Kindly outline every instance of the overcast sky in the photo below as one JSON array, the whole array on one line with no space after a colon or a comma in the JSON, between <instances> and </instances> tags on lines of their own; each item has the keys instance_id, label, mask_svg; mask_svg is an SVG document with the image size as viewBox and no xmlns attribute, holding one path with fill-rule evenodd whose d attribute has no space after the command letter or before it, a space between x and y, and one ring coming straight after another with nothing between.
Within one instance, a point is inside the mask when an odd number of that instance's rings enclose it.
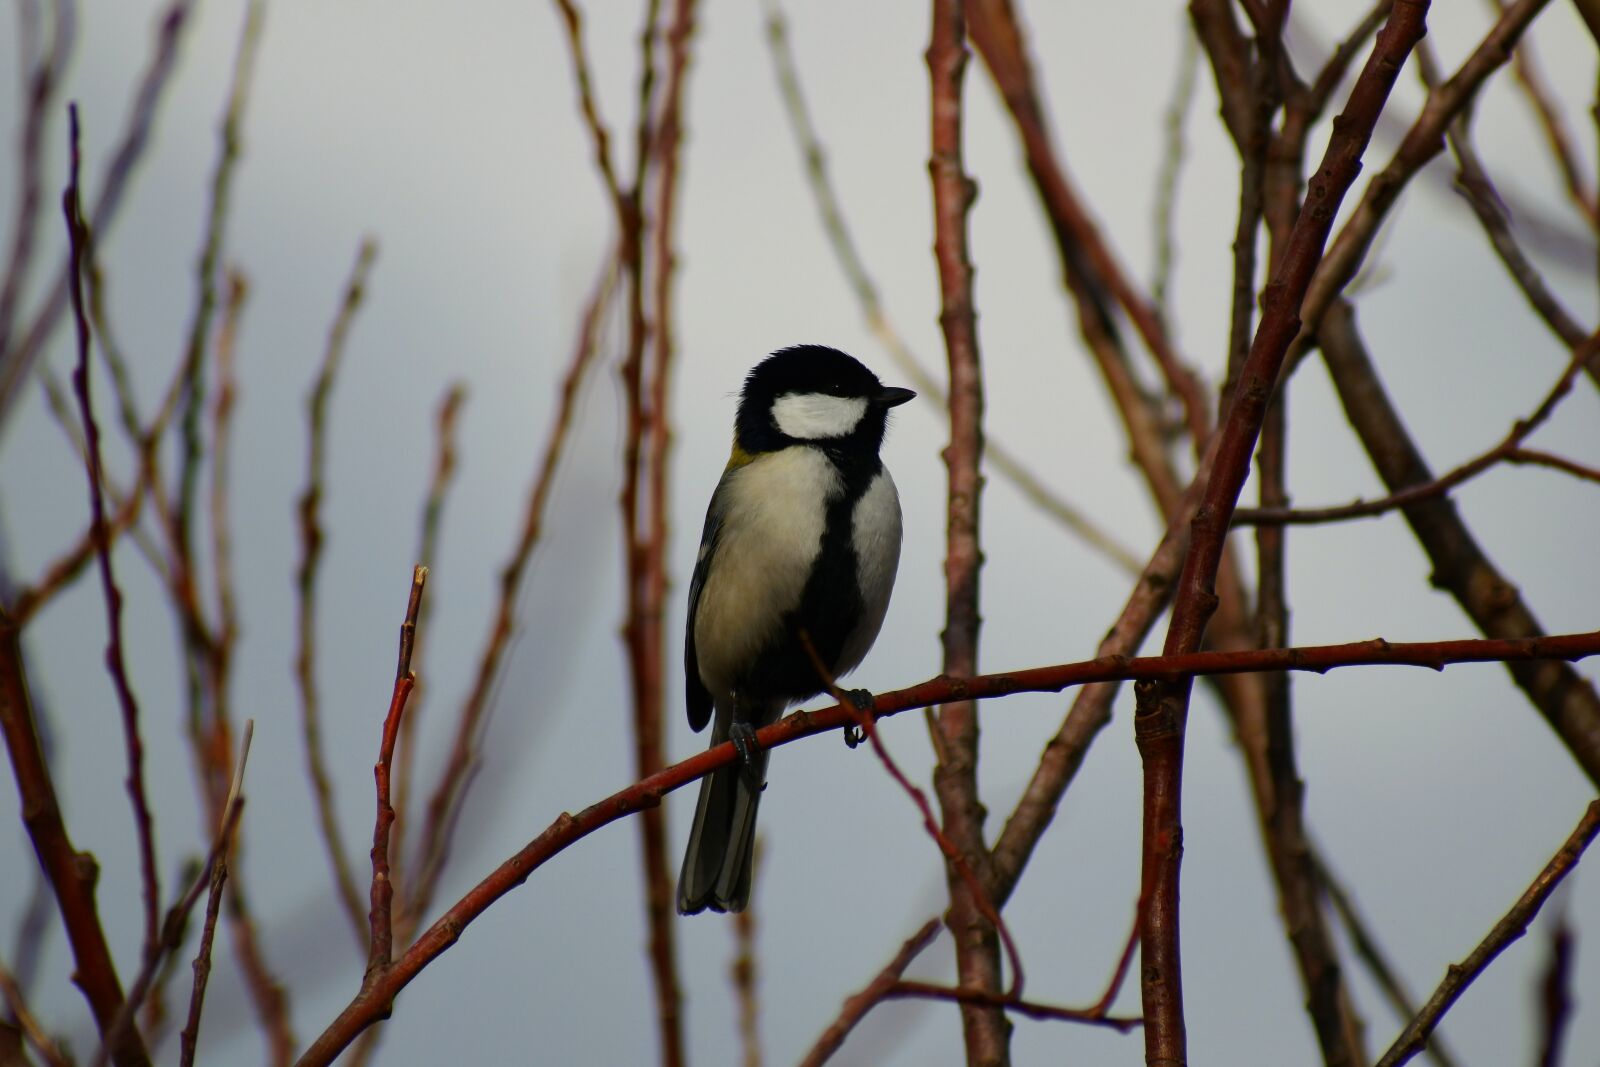
<instances>
[{"instance_id":1,"label":"overcast sky","mask_svg":"<svg viewBox=\"0 0 1600 1067\"><path fill-rule=\"evenodd\" d=\"M244 623L233 703L256 722L242 864L274 967L290 989L297 1037L311 1040L358 987L363 961L336 908L304 778L293 657L295 515L306 447L302 404L359 241L373 234L381 249L333 396L319 650L326 731L342 826L362 869L372 816L371 777L432 450L431 413L450 382L467 383L459 474L429 581L420 764L430 776L475 663L586 292L613 237L551 4L309 3L284 1L268 9L224 256L248 276L232 501ZM1309 825L1419 995L1472 948L1570 832L1593 790L1500 666L1342 671L1293 681ZM757 4L704 4L687 92L673 463L672 648L705 501L722 469L740 375L766 352L798 341L835 344L901 381L865 326L822 238L777 94ZM440 903L448 903L563 811L586 806L632 778L618 573L619 323L610 323L522 602L521 627ZM648 1063L655 1048L632 822L586 839L497 905L402 995L384 1036L387 1062ZM775 754L762 816L766 850L756 889L764 1041L772 1064L792 1062L944 897L942 866L913 809L869 756L821 736ZM990 432L1143 557L1161 532L1060 289L1055 253L985 71L969 67L967 159L982 191L971 220ZM1436 470L1483 451L1536 404L1567 358L1515 294L1441 166L1407 194L1360 299L1362 327L1387 384ZM794 4L792 40L847 215L892 317L929 368L942 364L927 171L926 4ZM1317 1060L1236 749L1213 701L1198 690L1185 775L1184 956L1191 1056L1198 1062L1311 1063ZM1058 145L1120 255L1139 280L1150 278L1160 127L1186 28L1181 4L1026 4ZM148 410L179 354L195 301L192 274L243 5L203 4L123 217L103 239L112 315ZM1024 947L1030 997L1076 1006L1097 997L1128 929L1137 889L1140 775L1125 693L1005 914ZM101 860L101 907L125 981L135 969L141 916L114 698L100 665L104 610L90 581L42 613L27 634L33 685L61 733L57 771L74 840ZM1128 579L994 478L984 498L983 665L994 670L1087 658L1126 597ZM1290 595L1295 643L1475 636L1398 516L1290 534ZM1551 633L1595 628L1600 490L1522 467L1492 472L1457 494L1465 517ZM901 488L908 534L884 636L852 682L883 691L937 674L943 606L943 425L937 407L899 408L883 453ZM1215 381L1225 344L1237 170L1205 71L1195 85L1179 204L1173 322L1183 353ZM164 873L202 848L182 724L180 667L161 590L133 551L118 551ZM35 389L0 441L7 564L28 579L87 521L81 471ZM150 47L155 3L85 4L67 90L83 110L86 182L95 188ZM1442 1030L1466 1065L1528 1062L1547 930L1541 922L1463 998ZM1383 492L1314 359L1293 382L1289 477L1297 504L1336 503ZM1508 197L1579 233L1523 103L1502 78L1478 110L1478 143ZM704 915L677 923L694 1061L734 1061L730 922ZM1024 696L984 705L981 785L993 838L1065 709L1066 697ZM944 1006L887 1004L868 1018L836 1062L910 1065L958 1061L958 1014ZM636 5L590 3L599 102L630 167ZM1568 5L1553 5L1533 37L1592 162L1594 46ZM1600 1048L1600 874L1580 868L1562 897L1579 929L1573 1049ZM1018 1019L1016 1062L1142 1063L1140 1038ZM256 1062L262 1046L224 943L202 1039L202 1062ZM86 1059L91 1028L56 936L33 1005ZM1583 381L1536 443L1592 464L1600 460L1600 399ZM1486 28L1486 5L1435 4L1429 38L1451 70ZM1296 54L1309 66L1366 5L1342 0L1297 11ZM10 926L31 881L21 829L0 840L0 932ZM1579 319L1594 322L1593 252L1570 262L1540 261ZM886 724L887 743L920 782L932 763L920 714ZM1384 1049L1399 1026L1355 965L1349 967L1372 1051ZM0 131L19 129L17 46L0 34ZM668 652L672 758L704 746L682 721L676 653ZM912 973L948 980L952 953L941 938ZM687 792L668 799L675 858L693 810ZM0 235L8 248L16 177L0 166ZM64 178L64 121L50 128L50 196ZM1391 110L1409 120L1421 96L1408 68ZM64 377L73 353L59 330L47 359ZM53 209L43 231L49 261L62 245ZM0 789L0 821L17 825L14 793ZM1368 153L1370 176L1394 138ZM1117 1007L1138 1010L1135 981Z\"/></svg>"}]
</instances>

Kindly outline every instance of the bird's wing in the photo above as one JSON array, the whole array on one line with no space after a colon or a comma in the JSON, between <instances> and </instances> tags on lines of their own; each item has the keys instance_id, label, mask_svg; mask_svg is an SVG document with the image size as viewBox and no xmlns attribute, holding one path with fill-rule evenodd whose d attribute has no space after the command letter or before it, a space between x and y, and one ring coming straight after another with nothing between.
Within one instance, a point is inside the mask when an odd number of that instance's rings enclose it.
<instances>
[{"instance_id":1,"label":"bird's wing","mask_svg":"<svg viewBox=\"0 0 1600 1067\"><path fill-rule=\"evenodd\" d=\"M687 716L691 727L698 732L710 721L713 709L713 699L700 678L695 641L696 613L706 577L714 556L726 507L724 487L727 483L727 471L719 483L708 508L696 563L690 583L685 638L684 660Z\"/></svg>"}]
</instances>

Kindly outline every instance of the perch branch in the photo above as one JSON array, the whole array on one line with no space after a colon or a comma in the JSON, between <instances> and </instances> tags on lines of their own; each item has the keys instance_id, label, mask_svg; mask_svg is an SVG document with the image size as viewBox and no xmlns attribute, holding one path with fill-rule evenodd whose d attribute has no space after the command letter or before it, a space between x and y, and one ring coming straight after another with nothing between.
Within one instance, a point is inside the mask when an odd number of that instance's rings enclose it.
<instances>
[{"instance_id":1,"label":"perch branch","mask_svg":"<svg viewBox=\"0 0 1600 1067\"><path fill-rule=\"evenodd\" d=\"M1155 657L1112 656L1084 662L965 678L942 676L909 688L875 696L875 712L880 719L903 711L953 701L991 698L1021 692L1056 692L1068 686L1107 681L1285 669L1317 672L1359 665L1416 665L1438 670L1455 663L1543 659L1579 659L1600 654L1600 631L1520 640L1483 639L1392 644L1381 639L1347 644L1280 649L1190 653ZM443 914L403 952L377 982L357 994L298 1060L300 1067L328 1064L367 1027L385 1017L395 996L430 963L457 942L468 925L496 901L521 884L552 857L596 831L649 806L659 805L665 795L739 759L735 744L728 742L700 753L630 785L574 814L562 812L545 830L479 882ZM836 705L812 712L798 711L758 731L755 741L765 750L814 735L858 724L855 710Z\"/></svg>"}]
</instances>

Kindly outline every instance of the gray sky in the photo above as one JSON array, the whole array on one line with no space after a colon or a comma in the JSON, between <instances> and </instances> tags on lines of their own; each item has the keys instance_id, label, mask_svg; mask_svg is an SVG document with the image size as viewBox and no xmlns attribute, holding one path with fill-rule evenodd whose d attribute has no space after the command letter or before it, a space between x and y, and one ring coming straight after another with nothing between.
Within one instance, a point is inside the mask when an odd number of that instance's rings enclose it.
<instances>
[{"instance_id":1,"label":"gray sky","mask_svg":"<svg viewBox=\"0 0 1600 1067\"><path fill-rule=\"evenodd\" d=\"M429 585L420 762L429 781L485 633L497 567L512 545L583 297L611 237L609 210L593 174L556 15L547 4L478 4L465 20L438 3L279 3L268 11L225 252L252 282L242 333L233 508L245 626L234 690L237 714L256 718L242 868L303 1043L355 992L364 962L336 909L307 791L292 674L294 514L305 462L302 402L359 239L375 234L382 248L333 398L319 651L327 742L344 830L363 869L372 820L371 776L432 449L431 411L450 381L467 383L460 471ZM1339 671L1293 682L1309 823L1417 992L1424 995L1506 909L1572 828L1593 791L1499 666ZM803 340L844 347L896 382L826 251L775 89L757 4L709 3L694 42L680 227L671 643L705 502L722 467L740 375L766 351ZM548 823L630 781L616 510L619 323L611 323L523 601L522 626L441 900L450 901ZM570 849L485 915L401 996L384 1040L389 1062L647 1063L655 1047L632 823ZM792 1062L911 931L942 908L943 871L913 808L869 757L824 736L773 757L757 889L764 1038L771 1063ZM986 73L969 67L967 161L982 190L971 221L991 432L1142 556L1160 533L1060 290L1055 256ZM1419 178L1382 241L1359 307L1375 360L1430 461L1441 471L1495 443L1557 376L1566 357L1509 287L1463 202ZM793 44L847 214L891 315L929 368L941 365L926 158L926 5L794 4ZM1184 953L1190 1048L1197 1062L1314 1063L1317 1054L1270 885L1238 756L1213 701L1201 694L1192 717L1185 778ZM1182 4L1032 4L1027 9L1059 147L1132 274L1149 278L1160 119L1180 50ZM194 301L192 274L242 4L204 4L121 221L104 240L113 317L149 408L179 353ZM1137 886L1140 776L1125 695L1005 914L1024 949L1031 998L1080 1005L1098 996L1131 920ZM74 839L101 860L101 906L125 980L137 960L140 910L114 698L100 665L104 611L89 581L42 614L27 633L33 681L62 734L57 770ZM1127 594L1124 577L993 478L984 499L983 664L994 669L1088 658ZM1290 592L1295 643L1476 636L1452 601L1427 587L1427 563L1399 517L1291 532ZM1463 515L1551 632L1594 629L1600 492L1543 471L1509 468L1460 491ZM920 402L899 412L884 452L901 488L908 531L895 600L878 646L851 681L888 690L937 674L943 609L941 417ZM1174 319L1184 353L1214 381L1224 347L1237 174L1205 72L1195 90L1178 216ZM118 551L164 872L201 847L181 718L179 665L162 593L134 552ZM7 545L15 573L31 577L87 519L81 472L33 390L0 447ZM154 4L86 4L67 92L83 109L87 182L95 187L147 51ZM1382 493L1315 360L1293 382L1289 456L1296 503L1334 503ZM1471 989L1442 1031L1468 1065L1525 1062L1531 1054L1543 923ZM678 922L691 1052L698 1063L734 1059L730 923L703 916ZM981 783L993 838L1067 705L1061 696L1024 696L984 705ZM1503 190L1576 228L1525 108L1503 78L1479 108L1478 143ZM836 1062L914 1064L959 1060L954 1010L896 1003L876 1010ZM1552 5L1533 37L1592 160L1593 45L1567 5ZM629 167L637 12L591 3L600 102ZM1600 1048L1600 894L1581 868L1564 894L1580 936L1572 1049ZM1016 1062L1142 1063L1140 1038L1018 1019ZM201 1058L254 1063L261 1046L224 944ZM33 1004L84 1053L90 1024L58 936ZM1535 442L1592 464L1600 453L1597 391L1584 382ZM1452 68L1485 29L1483 5L1435 5L1429 39ZM1299 56L1319 55L1364 4L1306 5ZM0 859L0 917L8 925L28 886L28 845L15 830ZM932 758L918 714L885 726L895 755L923 783ZM1595 314L1593 273L1548 263L1549 278L1585 323ZM1370 1048L1385 1048L1399 1026L1352 966ZM668 713L673 758L700 750L674 695ZM0 78L0 128L16 136L19 78ZM941 938L912 973L947 979L951 946ZM50 129L51 203L63 177L63 121ZM693 807L686 793L668 799L676 855ZM1421 95L1408 68L1393 113L1410 117ZM72 358L63 330L48 360L64 376ZM0 822L17 825L13 792L1 790ZM0 169L0 205L14 202L14 172ZM43 230L52 257L62 243L53 210ZM1392 138L1368 152L1369 176L1392 149ZM18 66L10 34L0 64Z\"/></svg>"}]
</instances>

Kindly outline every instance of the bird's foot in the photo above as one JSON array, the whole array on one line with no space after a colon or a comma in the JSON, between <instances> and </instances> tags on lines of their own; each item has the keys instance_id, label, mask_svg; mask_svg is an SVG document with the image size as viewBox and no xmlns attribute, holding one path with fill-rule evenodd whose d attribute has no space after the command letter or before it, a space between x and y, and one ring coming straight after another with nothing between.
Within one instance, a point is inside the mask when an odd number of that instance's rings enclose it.
<instances>
[{"instance_id":1,"label":"bird's foot","mask_svg":"<svg viewBox=\"0 0 1600 1067\"><path fill-rule=\"evenodd\" d=\"M872 693L865 689L844 690L844 695L856 713L858 718L870 721L875 718L875 699ZM843 735L846 746L853 749L865 741L867 737L867 731L864 725L858 724L845 727Z\"/></svg>"},{"instance_id":2,"label":"bird's foot","mask_svg":"<svg viewBox=\"0 0 1600 1067\"><path fill-rule=\"evenodd\" d=\"M755 764L755 756L760 750L755 728L746 723L734 722L729 726L729 740L733 743L741 761L741 770L747 786L755 792L764 791L766 784Z\"/></svg>"}]
</instances>

